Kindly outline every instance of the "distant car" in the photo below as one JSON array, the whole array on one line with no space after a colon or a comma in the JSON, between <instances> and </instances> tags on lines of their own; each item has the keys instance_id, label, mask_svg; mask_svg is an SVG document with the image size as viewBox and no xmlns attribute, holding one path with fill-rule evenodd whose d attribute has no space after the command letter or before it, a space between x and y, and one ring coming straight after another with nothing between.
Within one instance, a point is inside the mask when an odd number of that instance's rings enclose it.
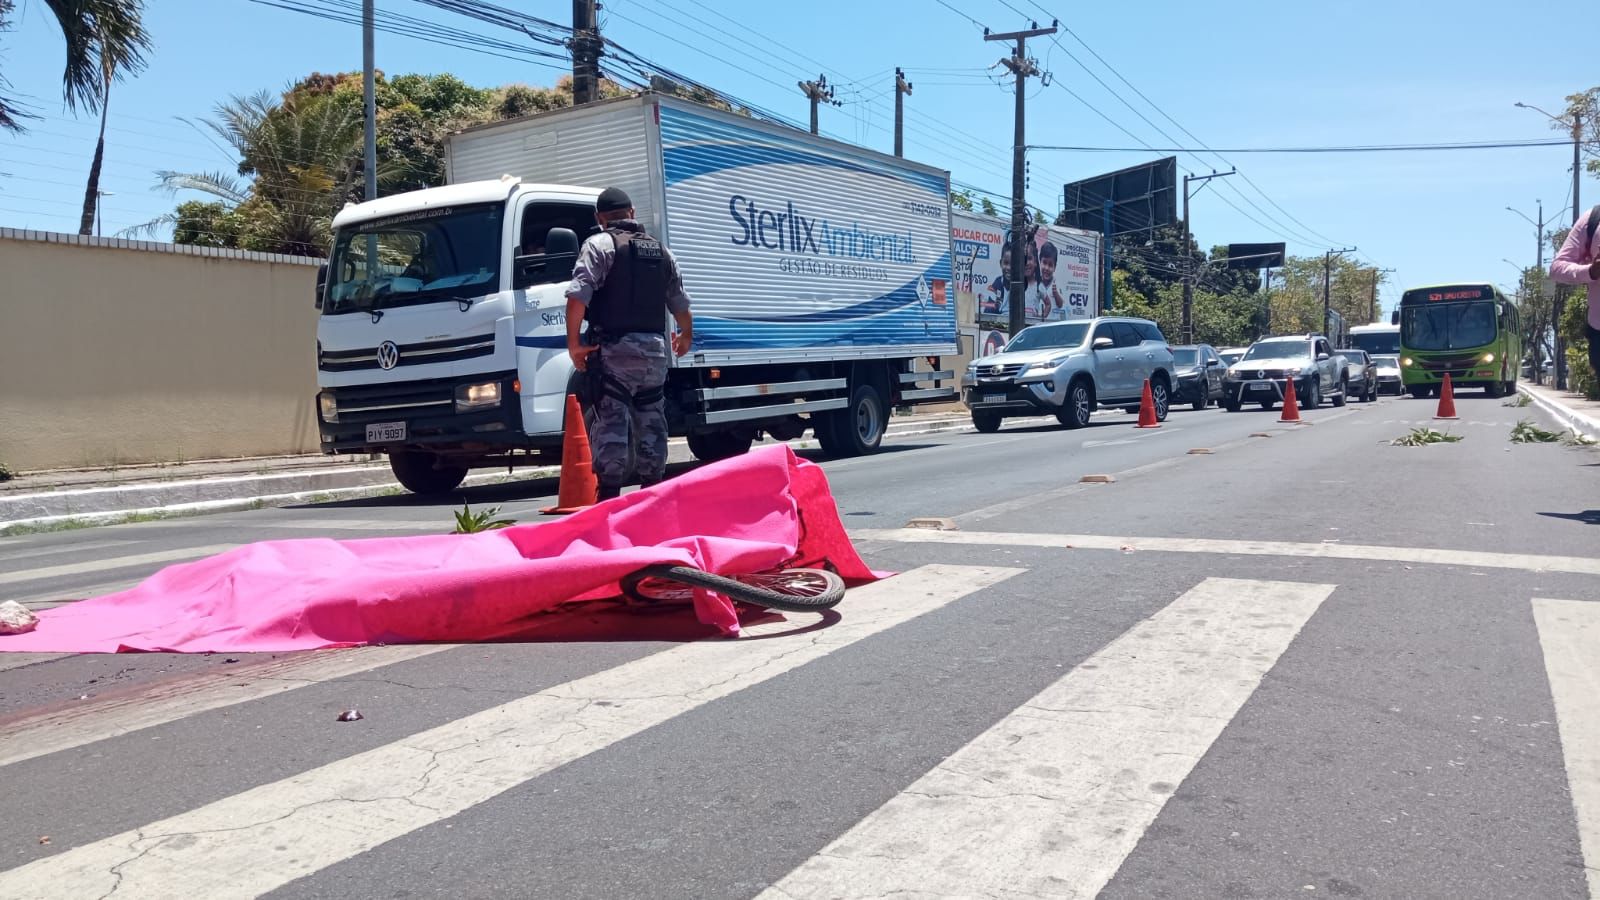
<instances>
[{"instance_id":1,"label":"distant car","mask_svg":"<svg viewBox=\"0 0 1600 900\"><path fill-rule=\"evenodd\" d=\"M1399 395L1405 392L1402 377L1399 356L1394 354L1377 354L1370 357L1377 379L1379 393L1392 393Z\"/></svg>"},{"instance_id":2,"label":"distant car","mask_svg":"<svg viewBox=\"0 0 1600 900\"><path fill-rule=\"evenodd\" d=\"M1172 352L1155 322L1143 318L1103 317L1084 320L1040 323L1023 329L997 354L972 361L963 378L963 397L978 431L988 433L997 430L1006 416L1054 415L1067 428L1085 427L1093 410L1102 407L1139 407L1146 382L1150 386L1155 416L1159 422L1166 420L1175 381Z\"/></svg>"},{"instance_id":3,"label":"distant car","mask_svg":"<svg viewBox=\"0 0 1600 900\"><path fill-rule=\"evenodd\" d=\"M1376 366L1365 351L1353 348L1338 350L1337 354L1346 360L1346 381L1353 396L1364 402L1376 401L1378 389L1378 375Z\"/></svg>"},{"instance_id":4,"label":"distant car","mask_svg":"<svg viewBox=\"0 0 1600 900\"><path fill-rule=\"evenodd\" d=\"M1218 351L1218 352L1225 366L1231 366L1240 360L1249 348L1228 348Z\"/></svg>"},{"instance_id":5,"label":"distant car","mask_svg":"<svg viewBox=\"0 0 1600 900\"><path fill-rule=\"evenodd\" d=\"M1226 367L1221 357L1213 347L1207 344L1172 346L1177 381L1173 392L1174 402L1190 402L1196 410L1204 410L1213 400L1220 403L1224 395L1224 376Z\"/></svg>"},{"instance_id":6,"label":"distant car","mask_svg":"<svg viewBox=\"0 0 1600 900\"><path fill-rule=\"evenodd\" d=\"M1343 407L1347 403L1348 391L1344 378L1344 361L1335 357L1327 337L1313 334L1264 338L1252 345L1243 357L1228 370L1223 405L1229 412L1237 412L1245 402L1256 401L1266 410L1285 399L1285 384L1293 383L1298 404L1305 409L1316 409L1324 397L1331 396L1335 406Z\"/></svg>"}]
</instances>

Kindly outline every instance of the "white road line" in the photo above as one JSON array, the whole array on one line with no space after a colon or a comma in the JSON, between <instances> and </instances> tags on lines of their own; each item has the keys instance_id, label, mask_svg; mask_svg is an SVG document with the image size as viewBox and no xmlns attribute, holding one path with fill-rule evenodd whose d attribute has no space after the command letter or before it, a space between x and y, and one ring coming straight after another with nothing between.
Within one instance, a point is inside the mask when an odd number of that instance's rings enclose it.
<instances>
[{"instance_id":1,"label":"white road line","mask_svg":"<svg viewBox=\"0 0 1600 900\"><path fill-rule=\"evenodd\" d=\"M1558 720L1558 731L1575 812L1590 896L1600 899L1600 698L1600 614L1600 603L1535 598L1532 605Z\"/></svg>"},{"instance_id":2,"label":"white road line","mask_svg":"<svg viewBox=\"0 0 1600 900\"><path fill-rule=\"evenodd\" d=\"M437 521L427 522L403 521L318 519L303 521L286 521L241 523L240 527L268 529L292 529L322 531L370 530L379 531L429 530L447 534L454 529L454 522L442 518Z\"/></svg>"},{"instance_id":3,"label":"white road line","mask_svg":"<svg viewBox=\"0 0 1600 900\"><path fill-rule=\"evenodd\" d=\"M1335 586L1209 578L1146 621L1138 624L943 762L764 893L761 898L878 898L901 892L920 897L1093 897L1105 887L1164 806Z\"/></svg>"},{"instance_id":4,"label":"white road line","mask_svg":"<svg viewBox=\"0 0 1600 900\"><path fill-rule=\"evenodd\" d=\"M988 567L926 566L850 592L839 608L842 620L808 635L750 640L712 640L684 645L511 702L156 823L0 873L0 898L139 896L254 897L466 810L544 773L718 699L773 678L1013 576L1022 570ZM753 638L794 629L792 622L748 630Z\"/></svg>"},{"instance_id":5,"label":"white road line","mask_svg":"<svg viewBox=\"0 0 1600 900\"><path fill-rule=\"evenodd\" d=\"M221 544L207 546L183 548L131 556L112 557L70 564L0 573L0 585L35 580L64 577L102 571L184 560L198 559L236 548L237 544Z\"/></svg>"},{"instance_id":6,"label":"white road line","mask_svg":"<svg viewBox=\"0 0 1600 900\"><path fill-rule=\"evenodd\" d=\"M144 578L121 580L65 589L55 589L22 596L9 596L3 599L13 600L31 609L41 609L115 593L135 587L145 580Z\"/></svg>"},{"instance_id":7,"label":"white road line","mask_svg":"<svg viewBox=\"0 0 1600 900\"><path fill-rule=\"evenodd\" d=\"M0 767L126 734L211 710L260 699L315 684L450 650L461 645L440 644L354 648L343 650L316 651L237 670L224 670L175 680L122 696L83 702L66 709L9 721L0 736Z\"/></svg>"},{"instance_id":8,"label":"white road line","mask_svg":"<svg viewBox=\"0 0 1600 900\"><path fill-rule=\"evenodd\" d=\"M994 532L935 531L919 529L851 530L852 540L901 542L1115 550L1128 547L1143 551L1232 555L1289 556L1326 559L1381 561L1544 572L1600 575L1600 559L1442 549L1362 545L1236 540Z\"/></svg>"},{"instance_id":9,"label":"white road line","mask_svg":"<svg viewBox=\"0 0 1600 900\"><path fill-rule=\"evenodd\" d=\"M0 672L45 662L70 656L72 654L38 653L0 653Z\"/></svg>"},{"instance_id":10,"label":"white road line","mask_svg":"<svg viewBox=\"0 0 1600 900\"><path fill-rule=\"evenodd\" d=\"M119 546L123 546L136 542L125 540L110 540L106 541L84 542L56 545L38 549L4 553L0 558L0 562L9 562L21 559L52 555L60 555L75 552L83 552L106 549Z\"/></svg>"}]
</instances>

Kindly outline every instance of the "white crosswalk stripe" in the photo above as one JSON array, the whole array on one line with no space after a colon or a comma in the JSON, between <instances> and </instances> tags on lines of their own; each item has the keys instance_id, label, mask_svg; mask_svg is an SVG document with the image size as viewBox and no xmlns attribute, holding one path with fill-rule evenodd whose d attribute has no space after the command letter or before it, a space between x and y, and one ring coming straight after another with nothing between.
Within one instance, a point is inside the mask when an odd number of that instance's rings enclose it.
<instances>
[{"instance_id":1,"label":"white crosswalk stripe","mask_svg":"<svg viewBox=\"0 0 1600 900\"><path fill-rule=\"evenodd\" d=\"M865 817L818 840L823 847L759 895L764 900L904 896L936 897L1095 896L1113 880L1162 811L1337 588L1333 584L1207 578L1122 634L926 771L905 772L903 789ZM61 851L0 873L0 897L257 897L461 814L562 766L613 747L619 742L968 598L978 600L1023 569L943 564L919 567L848 594L839 621L801 636L784 634L810 622L781 622L750 629L751 640L712 640L679 645L265 784L226 788L241 791L187 811ZM206 673L109 700L8 719L0 735L0 778L5 767L143 730L157 736L170 723L386 666L400 666L457 646L389 646L299 655L244 669ZM1551 689L1591 893L1600 894L1600 604L1536 598L1532 609ZM0 671L50 660L49 655L0 654ZM1010 539L1045 547L1045 536L1005 535ZM1259 553L1286 553L1295 548L1251 544Z\"/></svg>"},{"instance_id":2,"label":"white crosswalk stripe","mask_svg":"<svg viewBox=\"0 0 1600 900\"><path fill-rule=\"evenodd\" d=\"M0 585L53 578L58 578L111 570L198 559L233 549L237 544L219 544L209 546L191 547L126 556L102 558L74 563L0 573Z\"/></svg>"},{"instance_id":3,"label":"white crosswalk stripe","mask_svg":"<svg viewBox=\"0 0 1600 900\"><path fill-rule=\"evenodd\" d=\"M1208 579L1148 620L1142 622L978 737L761 896L766 899L880 897L907 891L926 897L1093 897L1107 884L1164 805L1334 587L1327 585Z\"/></svg>"},{"instance_id":4,"label":"white crosswalk stripe","mask_svg":"<svg viewBox=\"0 0 1600 900\"><path fill-rule=\"evenodd\" d=\"M459 645L440 644L375 647L310 653L240 670L224 670L187 681L164 684L153 690L100 702L83 703L63 710L11 721L0 735L0 767L160 725L197 714L295 690L306 686L454 649Z\"/></svg>"},{"instance_id":5,"label":"white crosswalk stripe","mask_svg":"<svg viewBox=\"0 0 1600 900\"><path fill-rule=\"evenodd\" d=\"M849 616L804 640L698 641L499 706L408 738L141 828L0 873L0 898L33 898L45 891L57 896L151 896L254 897L479 804L528 780L700 706L785 673L1013 576L1020 570L989 567L927 566L851 592ZM298 843L295 854L274 852L288 840ZM781 623L751 632L789 630L795 626Z\"/></svg>"},{"instance_id":6,"label":"white crosswalk stripe","mask_svg":"<svg viewBox=\"0 0 1600 900\"><path fill-rule=\"evenodd\" d=\"M1579 832L1590 896L1600 898L1600 709L1595 700L1600 697L1600 603L1535 598L1533 610L1546 665L1546 670L1557 712L1559 733Z\"/></svg>"}]
</instances>

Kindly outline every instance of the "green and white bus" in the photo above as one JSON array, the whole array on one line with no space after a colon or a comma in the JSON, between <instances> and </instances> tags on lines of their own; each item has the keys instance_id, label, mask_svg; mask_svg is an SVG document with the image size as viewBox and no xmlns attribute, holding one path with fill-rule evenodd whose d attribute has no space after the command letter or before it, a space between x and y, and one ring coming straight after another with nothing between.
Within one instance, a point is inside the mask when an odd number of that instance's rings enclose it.
<instances>
[{"instance_id":1,"label":"green and white bus","mask_svg":"<svg viewBox=\"0 0 1600 900\"><path fill-rule=\"evenodd\" d=\"M1400 329L1400 361L1403 386L1415 398L1437 395L1447 372L1454 388L1482 387L1491 398L1514 392L1521 339L1517 309L1495 285L1479 283L1469 283L1416 288L1405 291L1396 315Z\"/></svg>"}]
</instances>

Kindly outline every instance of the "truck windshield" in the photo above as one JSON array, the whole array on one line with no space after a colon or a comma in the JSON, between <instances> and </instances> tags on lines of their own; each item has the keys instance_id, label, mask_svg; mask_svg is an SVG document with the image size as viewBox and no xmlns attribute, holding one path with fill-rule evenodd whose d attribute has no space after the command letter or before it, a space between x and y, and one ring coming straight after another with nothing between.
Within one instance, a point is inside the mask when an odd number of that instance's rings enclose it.
<instances>
[{"instance_id":1,"label":"truck windshield","mask_svg":"<svg viewBox=\"0 0 1600 900\"><path fill-rule=\"evenodd\" d=\"M1279 340L1259 342L1251 346L1241 358L1245 361L1264 359L1279 359L1284 358L1307 357L1311 356L1309 344L1303 340Z\"/></svg>"},{"instance_id":2,"label":"truck windshield","mask_svg":"<svg viewBox=\"0 0 1600 900\"><path fill-rule=\"evenodd\" d=\"M324 314L336 314L462 298L475 298L498 289L501 249L503 207L501 203L426 210L362 222L340 230L336 236L329 269L329 284ZM375 249L376 263L369 260Z\"/></svg>"},{"instance_id":3,"label":"truck windshield","mask_svg":"<svg viewBox=\"0 0 1600 900\"><path fill-rule=\"evenodd\" d=\"M1074 348L1080 346L1083 342L1088 330L1088 323L1065 323L1033 326L1023 329L1005 348L1005 352L1021 351L1056 348Z\"/></svg>"},{"instance_id":4,"label":"truck windshield","mask_svg":"<svg viewBox=\"0 0 1600 900\"><path fill-rule=\"evenodd\" d=\"M1401 339L1407 348L1418 350L1444 350L1477 348L1494 342L1497 335L1496 308L1492 301L1407 307L1402 310Z\"/></svg>"}]
</instances>

